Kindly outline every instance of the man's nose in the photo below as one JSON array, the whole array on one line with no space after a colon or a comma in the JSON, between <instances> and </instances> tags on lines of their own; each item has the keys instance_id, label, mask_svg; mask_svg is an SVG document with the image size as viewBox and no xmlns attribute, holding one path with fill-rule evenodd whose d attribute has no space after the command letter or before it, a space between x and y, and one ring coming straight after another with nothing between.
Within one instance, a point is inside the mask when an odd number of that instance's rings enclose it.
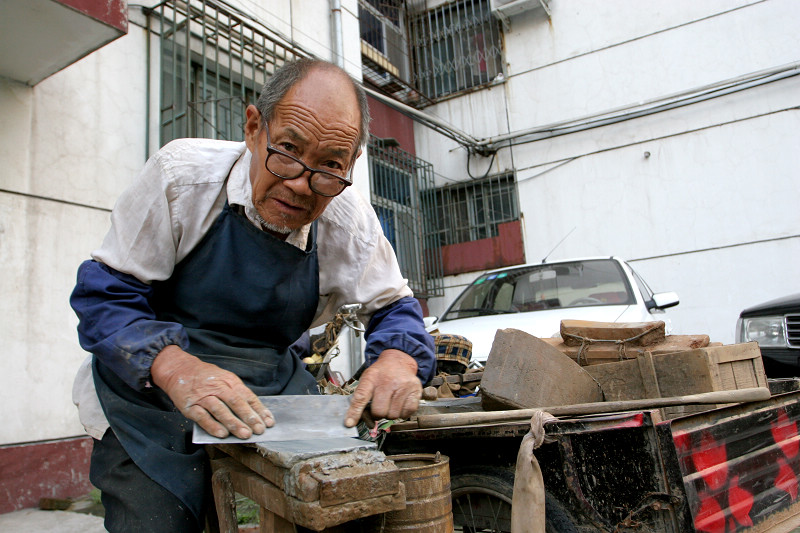
<instances>
[{"instance_id":1,"label":"man's nose","mask_svg":"<svg viewBox=\"0 0 800 533\"><path fill-rule=\"evenodd\" d=\"M300 195L309 196L314 194L310 187L310 180L311 172L307 171L295 178L284 180L284 184L296 194Z\"/></svg>"}]
</instances>

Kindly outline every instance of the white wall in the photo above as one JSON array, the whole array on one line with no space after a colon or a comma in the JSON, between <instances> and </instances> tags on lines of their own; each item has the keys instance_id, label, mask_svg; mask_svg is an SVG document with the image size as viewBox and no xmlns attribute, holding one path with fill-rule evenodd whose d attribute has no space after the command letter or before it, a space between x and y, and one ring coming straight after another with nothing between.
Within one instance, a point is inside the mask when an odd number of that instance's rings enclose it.
<instances>
[{"instance_id":1,"label":"white wall","mask_svg":"<svg viewBox=\"0 0 800 533\"><path fill-rule=\"evenodd\" d=\"M4 150L0 156L3 177L0 198L0 263L4 297L0 306L0 337L4 351L0 384L0 402L9 406L0 429L0 444L64 437L82 433L71 398L72 377L85 356L77 342L77 320L68 303L78 265L99 244L108 226L108 212L118 194L140 168L144 159L144 33L131 26L129 35L112 43L32 88L6 82L0 84L0 133L3 146L20 150Z\"/></svg>"},{"instance_id":2,"label":"white wall","mask_svg":"<svg viewBox=\"0 0 800 533\"><path fill-rule=\"evenodd\" d=\"M708 333L714 340L732 343L736 317L744 307L800 290L796 266L800 260L800 187L796 178L800 164L800 76L705 102L595 129L501 149L493 171L516 168L527 261L537 262L574 228L550 259L595 255L617 255L630 260L655 291L676 290L683 303L669 311L677 333ZM606 2L551 2L551 20L539 9L511 19L511 30L505 37L507 67L505 84L440 103L428 110L478 137L490 137L607 111L800 60L800 37L794 23L800 15L800 4L789 0L767 0L763 2L672 2L644 10L639 2L615 0ZM464 179L466 155L451 141L418 127L418 154L447 179ZM438 315L473 275L446 279L447 296L428 302L432 313ZM471 170L485 169L488 160L472 159Z\"/></svg>"},{"instance_id":3,"label":"white wall","mask_svg":"<svg viewBox=\"0 0 800 533\"><path fill-rule=\"evenodd\" d=\"M109 208L142 167L148 152L145 145L147 59L144 20L137 7L131 6L130 33L31 88L0 78L0 284L3 296L0 303L0 344L3 354L0 366L0 401L6 408L0 428L0 444L19 443L83 434L71 399L72 379L85 355L77 342L77 320L68 303L78 265L99 245L109 225ZM291 38L302 47L323 58L332 59L329 0L286 0L266 2L239 0L232 3L268 27ZM354 75L361 75L356 0L343 0L345 68ZM151 72L151 149L157 146L158 71ZM360 161L355 180L368 196L367 164Z\"/></svg>"}]
</instances>

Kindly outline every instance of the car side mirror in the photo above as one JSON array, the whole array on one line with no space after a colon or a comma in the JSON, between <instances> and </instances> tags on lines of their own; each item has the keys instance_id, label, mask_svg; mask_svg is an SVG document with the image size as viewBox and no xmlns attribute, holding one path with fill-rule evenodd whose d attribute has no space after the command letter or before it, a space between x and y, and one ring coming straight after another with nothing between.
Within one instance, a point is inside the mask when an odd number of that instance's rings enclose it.
<instances>
[{"instance_id":1,"label":"car side mirror","mask_svg":"<svg viewBox=\"0 0 800 533\"><path fill-rule=\"evenodd\" d=\"M662 293L657 293L653 294L652 307L659 309L665 309L671 307L677 306L680 301L678 295L674 292L664 292Z\"/></svg>"},{"instance_id":2,"label":"car side mirror","mask_svg":"<svg viewBox=\"0 0 800 533\"><path fill-rule=\"evenodd\" d=\"M423 321L425 329L429 330L433 327L434 327L438 319L438 317L434 316L425 316L427 317L423 317Z\"/></svg>"}]
</instances>

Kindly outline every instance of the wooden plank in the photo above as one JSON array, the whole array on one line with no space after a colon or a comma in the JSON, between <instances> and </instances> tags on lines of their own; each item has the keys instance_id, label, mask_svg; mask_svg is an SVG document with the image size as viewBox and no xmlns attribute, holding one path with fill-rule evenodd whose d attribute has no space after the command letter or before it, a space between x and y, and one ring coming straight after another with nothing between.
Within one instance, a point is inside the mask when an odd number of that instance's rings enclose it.
<instances>
[{"instance_id":1,"label":"wooden plank","mask_svg":"<svg viewBox=\"0 0 800 533\"><path fill-rule=\"evenodd\" d=\"M650 395L644 385L639 364L636 360L632 360L614 363L593 365L583 367L601 386L605 400L610 401L629 400L646 398Z\"/></svg>"},{"instance_id":2,"label":"wooden plank","mask_svg":"<svg viewBox=\"0 0 800 533\"><path fill-rule=\"evenodd\" d=\"M720 378L711 374L716 370L716 364L712 369L709 364L709 359L706 353L698 350L694 350L669 354L653 356L653 362L662 396L672 396L684 394L693 394L721 390L714 385Z\"/></svg>"},{"instance_id":3,"label":"wooden plank","mask_svg":"<svg viewBox=\"0 0 800 533\"><path fill-rule=\"evenodd\" d=\"M636 359L639 369L645 394L644 398L656 398L664 396L662 395L658 382L657 375L653 361L653 355L648 352Z\"/></svg>"},{"instance_id":4,"label":"wooden plank","mask_svg":"<svg viewBox=\"0 0 800 533\"><path fill-rule=\"evenodd\" d=\"M751 343L736 344L717 347L712 347L706 351L712 355L715 362L719 364L747 359L754 359L762 357L757 342L749 342Z\"/></svg>"},{"instance_id":5,"label":"wooden plank","mask_svg":"<svg viewBox=\"0 0 800 533\"><path fill-rule=\"evenodd\" d=\"M481 381L483 376L483 372L471 372L469 373L448 375L446 376L437 376L432 379L429 386L437 387L443 384L445 381L449 383L471 383L477 381Z\"/></svg>"},{"instance_id":6,"label":"wooden plank","mask_svg":"<svg viewBox=\"0 0 800 533\"><path fill-rule=\"evenodd\" d=\"M232 459L223 459L221 460L215 460L211 462L213 470L212 481L212 488L219 529L221 533L238 533L238 524L236 514L235 493L233 488L229 471L230 464L236 464Z\"/></svg>"},{"instance_id":7,"label":"wooden plank","mask_svg":"<svg viewBox=\"0 0 800 533\"><path fill-rule=\"evenodd\" d=\"M527 409L481 412L426 415L417 417L417 428L426 429L518 420L532 417L537 411L542 410L556 416L572 416L627 411L637 411L669 406L679 406L693 404L712 404L763 401L771 398L770 391L766 388L758 388L723 391L716 391L700 394L638 400L603 402L592 402L581 404L542 407L538 409Z\"/></svg>"},{"instance_id":8,"label":"wooden plank","mask_svg":"<svg viewBox=\"0 0 800 533\"><path fill-rule=\"evenodd\" d=\"M568 405L602 400L602 390L596 381L579 365L547 343L525 332L511 328L498 330L485 366L481 383L483 409L524 408L545 405Z\"/></svg>"},{"instance_id":9,"label":"wooden plank","mask_svg":"<svg viewBox=\"0 0 800 533\"><path fill-rule=\"evenodd\" d=\"M219 444L214 446L243 465L257 473L276 486L280 489L285 490L284 480L287 470L274 464L266 459L258 453L251 447L238 444ZM318 487L313 487L305 486L305 494L297 496L307 501L312 501L318 499Z\"/></svg>"},{"instance_id":10,"label":"wooden plank","mask_svg":"<svg viewBox=\"0 0 800 533\"><path fill-rule=\"evenodd\" d=\"M263 507L260 507L259 512L259 533L295 533L296 530L295 525L276 514Z\"/></svg>"},{"instance_id":11,"label":"wooden plank","mask_svg":"<svg viewBox=\"0 0 800 533\"><path fill-rule=\"evenodd\" d=\"M633 346L648 346L663 341L665 337L665 322L661 321L647 322L634 322L620 323L565 319L561 321L560 330L564 343L568 346L579 346L584 343L582 339L590 339L608 341L623 341L627 340L626 344Z\"/></svg>"},{"instance_id":12,"label":"wooden plank","mask_svg":"<svg viewBox=\"0 0 800 533\"><path fill-rule=\"evenodd\" d=\"M610 344L593 344L586 347L584 353L584 357L579 363L584 366L589 365L613 363L622 360L634 359L646 353L657 355L679 352L708 346L710 342L708 335L667 335L663 341L647 347L623 345L621 350L620 345ZM540 339L577 361L581 346L568 346L559 338L545 338Z\"/></svg>"}]
</instances>

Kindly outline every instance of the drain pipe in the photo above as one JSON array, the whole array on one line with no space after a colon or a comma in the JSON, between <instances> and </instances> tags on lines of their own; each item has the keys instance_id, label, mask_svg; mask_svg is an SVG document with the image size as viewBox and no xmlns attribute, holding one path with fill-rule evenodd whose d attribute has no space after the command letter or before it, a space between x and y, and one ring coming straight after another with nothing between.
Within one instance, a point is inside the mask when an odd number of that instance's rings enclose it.
<instances>
[{"instance_id":1,"label":"drain pipe","mask_svg":"<svg viewBox=\"0 0 800 533\"><path fill-rule=\"evenodd\" d=\"M341 0L330 0L332 25L332 47L334 54L333 62L339 67L344 69L343 39L342 32Z\"/></svg>"},{"instance_id":2,"label":"drain pipe","mask_svg":"<svg viewBox=\"0 0 800 533\"><path fill-rule=\"evenodd\" d=\"M420 122L435 130L453 140L468 149L482 148L481 141L441 119L429 114L414 108L374 90L368 87L364 87L367 94L408 116L414 117Z\"/></svg>"}]
</instances>

